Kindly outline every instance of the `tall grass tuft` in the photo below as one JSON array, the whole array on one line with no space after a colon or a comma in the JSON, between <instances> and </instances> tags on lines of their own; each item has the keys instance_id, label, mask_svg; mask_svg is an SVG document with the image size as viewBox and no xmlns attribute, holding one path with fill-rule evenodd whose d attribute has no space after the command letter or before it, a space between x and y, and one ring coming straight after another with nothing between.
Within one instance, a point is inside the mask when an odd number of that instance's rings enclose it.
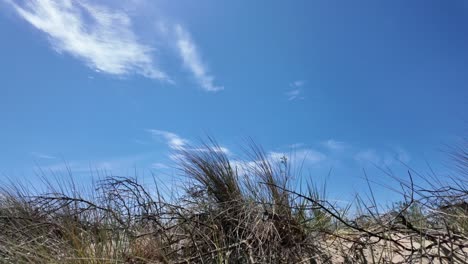
<instances>
[{"instance_id":1,"label":"tall grass tuft","mask_svg":"<svg viewBox=\"0 0 468 264\"><path fill-rule=\"evenodd\" d=\"M234 161L213 139L197 147L187 147L179 150L179 166L184 177L181 195L163 195L161 182L153 186L142 184L137 178L110 176L97 180L91 189L80 188L73 181L60 179L56 184L46 181L46 191L39 192L18 184L5 185L0 190L0 263L235 263L468 263L468 195L466 181L466 144L454 154L459 174L445 181L435 177L421 187L409 172L406 180L400 180L402 202L387 210L380 209L374 198L370 204L358 198L355 203L341 207L327 199L325 185L319 187L311 177L306 184L294 189L294 180L299 175L291 175L291 163L286 156L274 161L260 146L251 143L247 152L248 162Z\"/></svg>"}]
</instances>

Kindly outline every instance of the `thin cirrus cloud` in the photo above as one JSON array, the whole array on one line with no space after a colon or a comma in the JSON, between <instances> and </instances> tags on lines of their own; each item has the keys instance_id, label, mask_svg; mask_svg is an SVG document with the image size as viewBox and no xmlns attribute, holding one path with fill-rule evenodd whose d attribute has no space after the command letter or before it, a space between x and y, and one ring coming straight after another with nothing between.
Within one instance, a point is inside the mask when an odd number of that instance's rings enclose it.
<instances>
[{"instance_id":1,"label":"thin cirrus cloud","mask_svg":"<svg viewBox=\"0 0 468 264\"><path fill-rule=\"evenodd\" d=\"M184 149L184 148L189 142L188 140L183 138L176 134L168 131L153 129L148 129L147 132L151 134L154 138L161 138L165 140L167 144L171 149L178 150Z\"/></svg>"},{"instance_id":2,"label":"thin cirrus cloud","mask_svg":"<svg viewBox=\"0 0 468 264\"><path fill-rule=\"evenodd\" d=\"M16 3L11 0L4 0L11 5L18 15L34 27L47 35L52 46L58 53L67 53L80 60L94 70L113 75L119 76L138 75L171 83L175 83L156 63L156 58L154 52L156 48L145 44L140 41L137 33L133 30L131 17L127 13L87 0L74 1L68 0L34 0L23 3ZM178 55L182 58L183 64L192 74L203 90L213 92L223 90L223 86L214 85L214 79L203 62L198 48L192 39L188 31L179 24L174 25L175 38L163 39L177 50Z\"/></svg>"},{"instance_id":3,"label":"thin cirrus cloud","mask_svg":"<svg viewBox=\"0 0 468 264\"><path fill-rule=\"evenodd\" d=\"M225 154L230 154L230 150L228 148L221 146L215 147L211 149L204 147L197 147L195 148L190 146L190 141L187 139L182 137L175 133L168 131L156 129L147 129L146 131L151 134L152 137L157 140L164 140L168 147L173 150L181 150L199 152L207 152L212 151L217 152L221 152ZM170 157L180 157L180 153L176 154L171 153Z\"/></svg>"},{"instance_id":4,"label":"thin cirrus cloud","mask_svg":"<svg viewBox=\"0 0 468 264\"><path fill-rule=\"evenodd\" d=\"M288 101L300 100L304 100L305 98L302 94L302 87L304 86L306 82L303 80L298 80L291 82L289 85L291 89L287 92L285 93L287 98L288 98Z\"/></svg>"},{"instance_id":5,"label":"thin cirrus cloud","mask_svg":"<svg viewBox=\"0 0 468 264\"><path fill-rule=\"evenodd\" d=\"M305 162L310 165L313 165L318 164L324 161L327 157L326 155L318 151L311 149L304 148L302 149L298 149L290 153L276 152L273 151L268 153L268 156L270 160L274 162L278 162L282 160L284 158L286 158L293 161L294 163L299 164L303 162Z\"/></svg>"},{"instance_id":6,"label":"thin cirrus cloud","mask_svg":"<svg viewBox=\"0 0 468 264\"><path fill-rule=\"evenodd\" d=\"M103 172L103 175L115 173L125 175L129 175L129 173L134 173L135 168L144 163L149 158L144 155L135 155L133 156L118 157L114 157L98 160L91 160L89 161L83 160L63 161L54 163L44 164L40 164L34 169L38 172L49 173L47 172L60 173L66 173L70 172L74 174L90 174L97 173L98 175Z\"/></svg>"},{"instance_id":7,"label":"thin cirrus cloud","mask_svg":"<svg viewBox=\"0 0 468 264\"><path fill-rule=\"evenodd\" d=\"M211 148L201 147L194 148L188 139L182 137L175 133L169 131L156 129L147 129L146 131L157 141L163 140L170 149L178 151L210 152L211 151L223 153L234 159L230 160L236 165L245 164L253 165L259 162L258 161L235 159L236 155L229 149L223 146L219 146ZM274 164L285 158L289 161L293 161L295 166L303 162L310 165L318 165L325 161L328 157L323 153L309 148L305 148L301 147L289 153L283 152L270 151L266 153L266 158ZM173 152L168 155L171 160L178 161L182 160L185 156L181 153Z\"/></svg>"},{"instance_id":8,"label":"thin cirrus cloud","mask_svg":"<svg viewBox=\"0 0 468 264\"><path fill-rule=\"evenodd\" d=\"M287 162L289 168L295 169L299 169L305 164L309 166L321 166L327 159L326 155L318 151L312 149L306 148L302 148L291 152L283 152L271 151L267 152L265 156L266 160L272 165L272 169L275 169L280 163ZM249 159L245 160L241 159L235 159L230 161L231 166L234 168L239 175L248 175L258 170L263 170L263 160L259 159L255 160Z\"/></svg>"},{"instance_id":9,"label":"thin cirrus cloud","mask_svg":"<svg viewBox=\"0 0 468 264\"><path fill-rule=\"evenodd\" d=\"M297 80L293 82L289 85L291 86L298 87L303 87L301 86L305 85L306 81L302 80Z\"/></svg>"},{"instance_id":10,"label":"thin cirrus cloud","mask_svg":"<svg viewBox=\"0 0 468 264\"><path fill-rule=\"evenodd\" d=\"M176 36L177 50L179 54L182 59L185 66L193 75L195 79L203 89L210 92L214 92L219 91L225 88L221 86L216 86L214 83L214 77L211 75L209 73L201 59L201 57L197 47L193 41L189 33L180 25L175 25L175 32Z\"/></svg>"},{"instance_id":11,"label":"thin cirrus cloud","mask_svg":"<svg viewBox=\"0 0 468 264\"><path fill-rule=\"evenodd\" d=\"M31 152L30 154L35 157L35 158L40 159L50 160L57 159L57 157L47 154L36 152Z\"/></svg>"},{"instance_id":12,"label":"thin cirrus cloud","mask_svg":"<svg viewBox=\"0 0 468 264\"><path fill-rule=\"evenodd\" d=\"M323 140L322 145L328 149L334 151L341 151L348 147L346 143L332 139L328 139L330 140L324 141Z\"/></svg>"},{"instance_id":13,"label":"thin cirrus cloud","mask_svg":"<svg viewBox=\"0 0 468 264\"><path fill-rule=\"evenodd\" d=\"M22 5L7 0L21 17L33 26L48 35L51 44L57 52L65 52L85 62L89 67L102 72L114 75L138 74L149 78L170 81L167 75L162 71L154 66L152 55L152 48L140 43L131 28L131 18L124 13L85 1L56 0L34 0Z\"/></svg>"},{"instance_id":14,"label":"thin cirrus cloud","mask_svg":"<svg viewBox=\"0 0 468 264\"><path fill-rule=\"evenodd\" d=\"M395 147L391 151L379 152L374 149L368 149L360 151L354 155L355 160L362 164L367 164L365 163L371 164L375 166L382 167L388 167L400 163L408 163L411 159L411 158L407 151L400 147Z\"/></svg>"}]
</instances>

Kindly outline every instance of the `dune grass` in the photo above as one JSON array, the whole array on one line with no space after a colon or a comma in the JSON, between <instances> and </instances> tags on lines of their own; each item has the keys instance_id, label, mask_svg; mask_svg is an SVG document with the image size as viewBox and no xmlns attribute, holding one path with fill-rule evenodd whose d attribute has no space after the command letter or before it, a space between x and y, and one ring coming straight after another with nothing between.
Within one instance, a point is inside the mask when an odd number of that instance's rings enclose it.
<instances>
[{"instance_id":1,"label":"dune grass","mask_svg":"<svg viewBox=\"0 0 468 264\"><path fill-rule=\"evenodd\" d=\"M242 165L234 164L213 140L201 147L180 150L180 170L187 179L179 196L164 195L158 191L161 186L145 186L133 177L106 177L97 182L91 191L82 191L71 181L57 185L49 184L48 192L38 194L21 185L5 185L0 191L0 263L464 263L468 262L468 186L466 177L468 156L465 148L458 149L453 156L462 176L453 177L449 183L436 179L428 180L430 188L423 188L414 183L411 171L406 181L401 180L402 201L393 208L384 212L377 210L377 205L357 199L354 206L359 214L349 214L350 205L342 208L327 200L324 191L312 182L303 184L305 191L296 191L287 158L272 162L260 147L252 144L249 152L252 162Z\"/></svg>"}]
</instances>

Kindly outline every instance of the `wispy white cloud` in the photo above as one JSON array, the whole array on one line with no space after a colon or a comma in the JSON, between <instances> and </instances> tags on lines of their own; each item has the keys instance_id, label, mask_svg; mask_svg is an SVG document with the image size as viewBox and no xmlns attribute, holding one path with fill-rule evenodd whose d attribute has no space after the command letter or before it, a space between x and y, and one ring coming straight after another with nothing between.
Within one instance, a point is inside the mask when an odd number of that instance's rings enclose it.
<instances>
[{"instance_id":1,"label":"wispy white cloud","mask_svg":"<svg viewBox=\"0 0 468 264\"><path fill-rule=\"evenodd\" d=\"M148 129L147 132L149 132L153 137L158 138L163 138L171 149L180 150L184 148L189 142L188 140L183 138L176 134L168 131L153 129Z\"/></svg>"},{"instance_id":2,"label":"wispy white cloud","mask_svg":"<svg viewBox=\"0 0 468 264\"><path fill-rule=\"evenodd\" d=\"M297 80L295 81L290 83L290 86L293 87L301 87L305 85L306 81L304 80Z\"/></svg>"},{"instance_id":3,"label":"wispy white cloud","mask_svg":"<svg viewBox=\"0 0 468 264\"><path fill-rule=\"evenodd\" d=\"M113 172L120 173L124 168L122 161L113 161L107 160L109 161L99 161L95 162L77 161L65 162L65 161L57 163L46 165L38 165L37 169L45 172L62 173L66 173L70 172L73 174L81 174L97 172L109 172L109 173ZM129 169L129 167L125 167L125 171Z\"/></svg>"},{"instance_id":4,"label":"wispy white cloud","mask_svg":"<svg viewBox=\"0 0 468 264\"><path fill-rule=\"evenodd\" d=\"M64 160L60 161L52 160L48 161L44 160L39 163L35 169L45 172L64 173L70 172L73 174L90 174L96 173L128 175L134 175L136 169L142 168L140 169L152 168L151 163L151 159L153 158L153 154L148 153L144 154L139 154L126 156L97 158L92 160Z\"/></svg>"},{"instance_id":5,"label":"wispy white cloud","mask_svg":"<svg viewBox=\"0 0 468 264\"><path fill-rule=\"evenodd\" d=\"M208 152L210 151L221 152L227 155L232 154L228 148L221 146L212 149L201 147L194 147L190 146L190 141L187 139L182 137L175 133L169 131L154 129L147 129L146 131L151 134L154 138L159 140L163 139L169 147L173 150L180 150L198 152ZM170 153L168 157L172 160L176 160L180 161L184 156L180 153Z\"/></svg>"},{"instance_id":6,"label":"wispy white cloud","mask_svg":"<svg viewBox=\"0 0 468 264\"><path fill-rule=\"evenodd\" d=\"M222 86L218 86L214 84L214 78L208 71L205 65L202 61L201 56L196 45L193 41L190 35L181 25L177 24L175 27L176 40L177 50L179 54L182 59L185 66L193 75L195 79L203 89L210 92L214 92L219 91L225 88Z\"/></svg>"},{"instance_id":7,"label":"wispy white cloud","mask_svg":"<svg viewBox=\"0 0 468 264\"><path fill-rule=\"evenodd\" d=\"M206 152L213 151L219 153L229 154L231 153L229 149L225 147L220 146L218 147L213 149L203 148L193 148L189 149L192 151L201 152Z\"/></svg>"},{"instance_id":8,"label":"wispy white cloud","mask_svg":"<svg viewBox=\"0 0 468 264\"><path fill-rule=\"evenodd\" d=\"M287 92L286 95L289 101L298 100L302 100L306 98L300 94L302 93L300 89L294 89Z\"/></svg>"},{"instance_id":9,"label":"wispy white cloud","mask_svg":"<svg viewBox=\"0 0 468 264\"><path fill-rule=\"evenodd\" d=\"M382 160L380 156L375 149L367 149L365 150L359 151L359 152L355 154L355 160L362 163L371 163L376 165L380 165Z\"/></svg>"},{"instance_id":10,"label":"wispy white cloud","mask_svg":"<svg viewBox=\"0 0 468 264\"><path fill-rule=\"evenodd\" d=\"M148 78L171 81L166 74L155 66L152 55L153 48L141 43L133 31L131 18L126 14L117 10L113 10L86 0L75 1L69 0L35 0L27 1L23 4L16 3L10 0L6 0L22 18L39 30L48 35L51 44L56 51L67 53L83 61L90 67L98 71L119 76L131 74L138 74Z\"/></svg>"},{"instance_id":11,"label":"wispy white cloud","mask_svg":"<svg viewBox=\"0 0 468 264\"><path fill-rule=\"evenodd\" d=\"M356 161L364 164L366 163L370 163L376 166L383 167L388 167L394 165L399 162L408 163L411 158L407 151L400 147L397 147L390 151L383 151L379 152L374 149L368 149L357 152L354 157Z\"/></svg>"},{"instance_id":12,"label":"wispy white cloud","mask_svg":"<svg viewBox=\"0 0 468 264\"><path fill-rule=\"evenodd\" d=\"M42 153L36 152L31 152L30 154L36 158L40 159L44 159L49 160L57 159L57 157L50 155Z\"/></svg>"},{"instance_id":13,"label":"wispy white cloud","mask_svg":"<svg viewBox=\"0 0 468 264\"><path fill-rule=\"evenodd\" d=\"M327 158L327 156L321 152L311 149L304 149L299 151L295 154L297 159L300 161L301 159L314 164L317 164L323 161Z\"/></svg>"},{"instance_id":14,"label":"wispy white cloud","mask_svg":"<svg viewBox=\"0 0 468 264\"><path fill-rule=\"evenodd\" d=\"M288 158L289 155L285 154L287 153L279 152L272 151L268 153L268 157L271 161L276 162L280 162L284 160L284 158Z\"/></svg>"},{"instance_id":15,"label":"wispy white cloud","mask_svg":"<svg viewBox=\"0 0 468 264\"><path fill-rule=\"evenodd\" d=\"M98 4L90 0L36 0L24 1L3 0L11 5L18 15L34 27L47 35L53 49L60 53L66 53L82 61L96 71L118 76L126 76L134 74L171 83L175 83L157 64L157 60L163 56L155 56L156 47L143 43L133 25L133 20L143 8L148 8L149 2L145 1L124 1L117 4L108 2ZM188 31L179 24L175 23L164 24L158 15L152 18L151 24L159 25L160 35L159 43L168 43L171 49L176 50L183 63L203 90L213 92L222 90L225 88L214 83L214 76L210 73L202 59L199 49ZM138 6L138 8L128 8L131 7Z\"/></svg>"},{"instance_id":16,"label":"wispy white cloud","mask_svg":"<svg viewBox=\"0 0 468 264\"><path fill-rule=\"evenodd\" d=\"M287 92L285 93L289 101L298 100L304 100L305 98L302 94L302 89L300 88L304 86L306 82L302 80L296 80L298 81L291 82L289 85L291 89Z\"/></svg>"},{"instance_id":17,"label":"wispy white cloud","mask_svg":"<svg viewBox=\"0 0 468 264\"><path fill-rule=\"evenodd\" d=\"M285 156L288 160L292 161L291 160L295 163L299 164L303 162L304 162L310 165L314 165L319 163L323 161L327 158L326 155L318 151L311 149L305 148L301 148L303 149L297 149L290 153L282 152L270 152L269 151L268 156L271 160L275 162L280 162Z\"/></svg>"},{"instance_id":18,"label":"wispy white cloud","mask_svg":"<svg viewBox=\"0 0 468 264\"><path fill-rule=\"evenodd\" d=\"M247 176L250 174L255 172L255 170L259 168L258 165L259 165L258 162L254 161L243 160L239 159L241 160L230 160L230 164L232 168L236 171L239 176Z\"/></svg>"},{"instance_id":19,"label":"wispy white cloud","mask_svg":"<svg viewBox=\"0 0 468 264\"><path fill-rule=\"evenodd\" d=\"M348 147L349 146L345 143L340 141L337 141L333 139L328 139L330 140L323 141L322 144L325 147L330 150L335 151L341 151Z\"/></svg>"},{"instance_id":20,"label":"wispy white cloud","mask_svg":"<svg viewBox=\"0 0 468 264\"><path fill-rule=\"evenodd\" d=\"M327 159L326 155L318 151L311 149L306 148L302 148L292 152L270 151L266 153L266 159L273 167L274 170L277 166L283 162L286 161L289 167L293 169L299 169L302 165L311 166L315 166L320 165ZM231 166L236 169L239 175L248 175L253 173L261 167L262 161L258 160L240 159L231 159L230 162Z\"/></svg>"}]
</instances>

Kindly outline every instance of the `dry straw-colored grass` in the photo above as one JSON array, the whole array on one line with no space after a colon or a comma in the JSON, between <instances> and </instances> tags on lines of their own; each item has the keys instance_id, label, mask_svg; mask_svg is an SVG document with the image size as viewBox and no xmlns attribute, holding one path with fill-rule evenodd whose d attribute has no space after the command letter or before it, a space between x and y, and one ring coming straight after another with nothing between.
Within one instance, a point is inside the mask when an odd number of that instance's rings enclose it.
<instances>
[{"instance_id":1,"label":"dry straw-colored grass","mask_svg":"<svg viewBox=\"0 0 468 264\"><path fill-rule=\"evenodd\" d=\"M7 263L468 263L468 192L466 176L468 155L463 147L454 154L461 176L452 178L448 185L434 178L422 187L415 183L410 171L406 181L400 180L402 188L402 202L384 213L377 211L377 204L367 204L358 199L352 211L361 213L351 218L350 207L340 208L325 199L323 192L310 182L305 192L296 191L293 185L287 158L276 163L270 160L260 147L252 144L250 155L252 161L241 168L235 166L216 143L211 142L200 148L188 148L181 151L180 167L186 179L182 196L162 195L158 188L149 188L130 177L108 177L98 182L92 192L83 192L73 184L50 187L48 192L40 194L28 192L28 188L18 185L3 188L0 198L0 263Z\"/></svg>"}]
</instances>

